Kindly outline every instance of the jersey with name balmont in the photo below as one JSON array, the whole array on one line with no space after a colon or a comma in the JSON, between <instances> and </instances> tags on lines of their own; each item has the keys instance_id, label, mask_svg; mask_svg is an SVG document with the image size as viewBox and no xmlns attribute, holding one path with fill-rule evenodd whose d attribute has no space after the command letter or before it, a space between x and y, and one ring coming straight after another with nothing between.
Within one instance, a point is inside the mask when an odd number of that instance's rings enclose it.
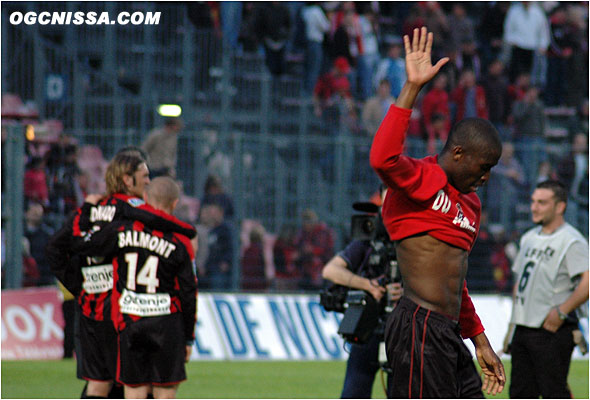
<instances>
[{"instance_id":1,"label":"jersey with name balmont","mask_svg":"<svg viewBox=\"0 0 590 400\"><path fill-rule=\"evenodd\" d=\"M576 285L575 277L588 270L588 242L580 233L568 223L564 224L551 234L541 234L541 225L526 232L521 238L519 251L512 267L515 277L516 289L511 322L516 324L534 328L541 327L545 318L552 308L562 303L569 298Z\"/></svg>"},{"instance_id":2,"label":"jersey with name balmont","mask_svg":"<svg viewBox=\"0 0 590 400\"><path fill-rule=\"evenodd\" d=\"M72 224L72 231L73 239L67 252L71 252L73 247L84 241L84 237L90 232L96 232L112 222L125 218L132 218L150 224L157 224L164 229L174 229L192 238L197 233L191 225L181 222L152 207L139 198L122 194L115 194L102 200L96 205L85 203L77 212ZM111 291L113 287L113 267L109 259L105 258L103 252L99 250L92 252L92 257L77 257L78 265L65 265L64 268L76 268L81 274L81 288L76 291L83 316L99 321L105 321L111 319Z\"/></svg>"},{"instance_id":3,"label":"jersey with name balmont","mask_svg":"<svg viewBox=\"0 0 590 400\"><path fill-rule=\"evenodd\" d=\"M107 225L99 232L91 236L86 248L102 249L107 256L112 256L114 284L112 294L112 311L111 316L116 330L121 331L139 319L169 315L175 313L183 314L186 341L194 340L194 332L196 317L197 282L194 270L194 253L191 242L186 236L173 231L165 231L145 225L139 221L125 220L120 222Z\"/></svg>"},{"instance_id":4,"label":"jersey with name balmont","mask_svg":"<svg viewBox=\"0 0 590 400\"><path fill-rule=\"evenodd\" d=\"M469 252L477 237L479 228L481 204L476 193L462 194L448 182L447 175L437 162L437 157L427 157L423 159L415 159L402 155L406 132L412 110L391 105L375 136L371 149L370 159L371 165L389 189L382 207L383 220L392 241L401 240L418 234L425 233L441 241ZM472 337L484 331L464 284L462 295L460 319L461 333L464 338Z\"/></svg>"}]
</instances>

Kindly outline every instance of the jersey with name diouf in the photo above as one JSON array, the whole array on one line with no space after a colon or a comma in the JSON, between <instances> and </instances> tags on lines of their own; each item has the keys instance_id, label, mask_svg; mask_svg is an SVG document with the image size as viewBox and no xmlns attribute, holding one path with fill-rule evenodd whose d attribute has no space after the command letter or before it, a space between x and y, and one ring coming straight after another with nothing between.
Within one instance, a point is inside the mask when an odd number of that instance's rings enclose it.
<instances>
[{"instance_id":1,"label":"jersey with name diouf","mask_svg":"<svg viewBox=\"0 0 590 400\"><path fill-rule=\"evenodd\" d=\"M370 163L382 180L389 188L382 209L384 223L392 240L399 240L421 233L425 233L450 245L469 251L473 246L479 230L481 203L475 193L463 194L449 184L446 174L438 164L438 157L427 157L423 159L415 159L401 155L404 146L405 136L412 110L391 105L376 134L371 148ZM483 332L484 328L475 311L464 280L463 285L459 320L462 338L471 338Z\"/></svg>"},{"instance_id":2,"label":"jersey with name diouf","mask_svg":"<svg viewBox=\"0 0 590 400\"><path fill-rule=\"evenodd\" d=\"M431 156L421 159L416 159L401 155L411 110L392 106L379 129L388 131L387 135L376 135L371 152L372 164L378 163L377 172L389 188L383 206L383 219L392 240L400 240L421 233L427 233L431 236L444 242L468 251L473 247L479 228L481 204L476 193L463 194L449 184L446 174L438 164L438 156Z\"/></svg>"},{"instance_id":3,"label":"jersey with name diouf","mask_svg":"<svg viewBox=\"0 0 590 400\"><path fill-rule=\"evenodd\" d=\"M413 196L403 188L389 188L383 207L383 219L392 240L399 240L424 232L437 239L454 246L470 251L476 239L479 228L481 206L476 193L462 194L438 174L425 174L424 170L430 168L440 168L436 162L436 157L428 157L421 160L410 159L417 181L426 186L432 191L432 196L425 200Z\"/></svg>"}]
</instances>

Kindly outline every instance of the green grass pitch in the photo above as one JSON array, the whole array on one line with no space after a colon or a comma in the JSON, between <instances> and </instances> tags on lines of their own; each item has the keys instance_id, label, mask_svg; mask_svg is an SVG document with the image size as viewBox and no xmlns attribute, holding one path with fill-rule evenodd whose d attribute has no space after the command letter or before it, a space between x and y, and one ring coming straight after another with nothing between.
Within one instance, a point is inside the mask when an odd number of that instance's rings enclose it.
<instances>
[{"instance_id":1,"label":"green grass pitch","mask_svg":"<svg viewBox=\"0 0 590 400\"><path fill-rule=\"evenodd\" d=\"M188 380L180 385L177 398L316 398L339 398L345 370L346 362L274 362L247 362L243 361L205 362L191 361L187 368ZM71 360L58 361L1 361L1 398L79 398L84 383L75 378L75 363ZM589 360L574 360L570 369L569 382L575 398L587 399L589 395ZM373 398L385 398L380 378L378 374L373 391ZM503 393L493 398L508 398L508 386ZM504 362L508 378L510 373L510 361Z\"/></svg>"}]
</instances>

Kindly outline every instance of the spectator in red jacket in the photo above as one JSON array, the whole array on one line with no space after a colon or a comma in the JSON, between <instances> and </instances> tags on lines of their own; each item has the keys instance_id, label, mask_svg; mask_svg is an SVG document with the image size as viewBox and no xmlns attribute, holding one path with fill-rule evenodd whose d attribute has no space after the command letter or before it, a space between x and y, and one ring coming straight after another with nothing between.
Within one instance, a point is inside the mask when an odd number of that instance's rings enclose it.
<instances>
[{"instance_id":1,"label":"spectator in red jacket","mask_svg":"<svg viewBox=\"0 0 590 400\"><path fill-rule=\"evenodd\" d=\"M45 172L45 161L40 157L33 157L30 162L24 174L24 195L26 200L30 202L37 202L44 206L49 206L49 198L47 180L47 176Z\"/></svg>"},{"instance_id":2,"label":"spectator in red jacket","mask_svg":"<svg viewBox=\"0 0 590 400\"><path fill-rule=\"evenodd\" d=\"M445 74L438 74L435 78L431 89L427 92L422 101L422 118L423 124L427 137L429 143L433 142L438 138L442 143L446 142L447 137L451 127L451 118L449 98L447 87L448 79ZM432 120L434 114L438 114L445 118L444 124L437 129Z\"/></svg>"},{"instance_id":3,"label":"spectator in red jacket","mask_svg":"<svg viewBox=\"0 0 590 400\"><path fill-rule=\"evenodd\" d=\"M486 100L485 91L482 86L476 84L476 81L474 72L470 70L464 70L461 74L458 86L453 91L451 94L451 101L455 104L456 110L454 121L457 122L465 118L477 117L485 119L488 119L488 112Z\"/></svg>"},{"instance_id":4,"label":"spectator in red jacket","mask_svg":"<svg viewBox=\"0 0 590 400\"><path fill-rule=\"evenodd\" d=\"M314 105L314 111L316 116L320 117L325 109L330 108L337 105L340 100L344 100L347 107L352 109L352 99L350 82L347 75L350 71L350 64L346 57L340 55L334 62L332 70L325 74L319 78L314 89L313 99Z\"/></svg>"},{"instance_id":5,"label":"spectator in red jacket","mask_svg":"<svg viewBox=\"0 0 590 400\"><path fill-rule=\"evenodd\" d=\"M526 92L530 86L530 73L523 73L518 75L514 83L508 86L508 95L510 99L511 103L510 108L511 108L513 102L521 100L525 97Z\"/></svg>"},{"instance_id":6,"label":"spectator in red jacket","mask_svg":"<svg viewBox=\"0 0 590 400\"><path fill-rule=\"evenodd\" d=\"M267 281L265 271L264 253L263 248L264 230L262 226L254 226L249 235L250 240L250 244L244 251L241 261L242 270L241 279L241 285L242 289L251 290L257 290L259 291L267 289Z\"/></svg>"},{"instance_id":7,"label":"spectator in red jacket","mask_svg":"<svg viewBox=\"0 0 590 400\"><path fill-rule=\"evenodd\" d=\"M278 291L287 291L296 290L298 281L301 275L300 271L295 263L298 254L295 243L297 231L295 226L290 224L284 224L281 227L277 238L273 246L273 258L275 269L275 286Z\"/></svg>"},{"instance_id":8,"label":"spectator in red jacket","mask_svg":"<svg viewBox=\"0 0 590 400\"><path fill-rule=\"evenodd\" d=\"M324 266L334 254L334 243L333 234L330 228L324 223L319 220L317 214L312 210L309 209L302 212L302 226L296 238L297 255L296 264L299 265L303 275L300 284L300 288L305 289L319 289L322 284L322 276L321 272Z\"/></svg>"},{"instance_id":9,"label":"spectator in red jacket","mask_svg":"<svg viewBox=\"0 0 590 400\"><path fill-rule=\"evenodd\" d=\"M40 278L40 274L35 260L32 256L30 252L30 243L27 238L23 237L22 240L22 256L23 270L22 287L30 287L37 286L38 282Z\"/></svg>"}]
</instances>

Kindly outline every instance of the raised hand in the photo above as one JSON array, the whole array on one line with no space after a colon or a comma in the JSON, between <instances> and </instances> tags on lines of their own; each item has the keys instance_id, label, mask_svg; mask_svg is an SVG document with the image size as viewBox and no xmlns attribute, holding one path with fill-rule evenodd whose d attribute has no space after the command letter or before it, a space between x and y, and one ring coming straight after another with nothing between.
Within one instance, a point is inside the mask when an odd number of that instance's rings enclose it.
<instances>
[{"instance_id":1,"label":"raised hand","mask_svg":"<svg viewBox=\"0 0 590 400\"><path fill-rule=\"evenodd\" d=\"M435 76L443 65L449 61L449 57L444 57L433 66L431 60L431 52L433 41L433 32L428 33L426 27L422 27L421 29L415 28L413 34L412 43L410 43L410 39L408 35L404 35L404 39L407 82L421 87Z\"/></svg>"},{"instance_id":2,"label":"raised hand","mask_svg":"<svg viewBox=\"0 0 590 400\"><path fill-rule=\"evenodd\" d=\"M431 52L433 41L433 34L427 32L426 26L420 29L416 28L413 32L412 44L408 35L403 36L406 55L406 71L407 79L401 92L396 101L396 105L401 108L412 109L419 92L423 85L429 81L437 74L441 67L449 61L449 57L444 57L433 66L431 60Z\"/></svg>"}]
</instances>

